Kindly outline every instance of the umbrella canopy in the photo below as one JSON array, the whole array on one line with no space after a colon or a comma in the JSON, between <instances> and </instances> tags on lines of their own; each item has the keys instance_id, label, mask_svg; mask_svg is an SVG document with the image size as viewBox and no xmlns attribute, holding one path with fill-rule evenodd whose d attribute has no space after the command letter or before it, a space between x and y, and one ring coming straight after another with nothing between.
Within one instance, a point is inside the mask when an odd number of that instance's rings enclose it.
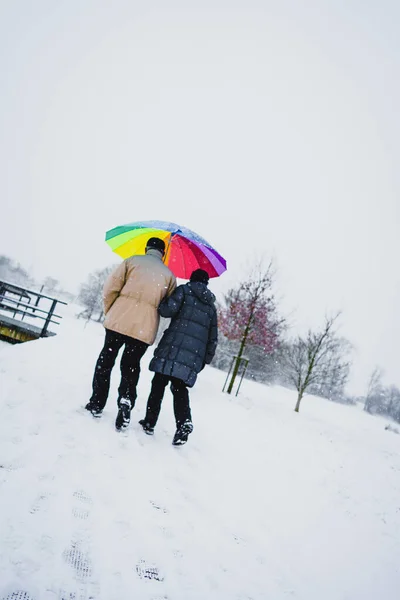
<instances>
[{"instance_id":1,"label":"umbrella canopy","mask_svg":"<svg viewBox=\"0 0 400 600\"><path fill-rule=\"evenodd\" d=\"M192 271L200 268L206 271L211 278L220 276L227 268L225 259L203 238L191 230L174 223L157 220L136 222L114 228L106 232L106 242L114 252L124 259L140 254L144 254L147 242L150 237L158 237L165 241L166 247L164 262L178 278L189 279Z\"/></svg>"}]
</instances>

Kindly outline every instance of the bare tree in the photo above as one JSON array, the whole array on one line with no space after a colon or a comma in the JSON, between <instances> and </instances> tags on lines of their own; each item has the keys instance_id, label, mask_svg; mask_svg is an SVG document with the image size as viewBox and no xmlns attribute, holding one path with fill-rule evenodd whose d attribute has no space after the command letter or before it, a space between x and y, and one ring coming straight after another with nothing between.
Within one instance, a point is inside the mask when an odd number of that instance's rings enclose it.
<instances>
[{"instance_id":1,"label":"bare tree","mask_svg":"<svg viewBox=\"0 0 400 600\"><path fill-rule=\"evenodd\" d=\"M55 292L59 286L59 281L53 277L49 276L47 276L44 280L43 285L43 289L44 289L46 293L50 294Z\"/></svg>"},{"instance_id":2,"label":"bare tree","mask_svg":"<svg viewBox=\"0 0 400 600\"><path fill-rule=\"evenodd\" d=\"M274 274L272 262L271 261L266 269L260 264L255 267L246 280L240 283L238 287L230 290L226 295L224 305L218 307L219 326L221 332L228 340L240 342L239 348L227 392L231 394L240 366L240 362L247 344L263 347L265 353L271 352L276 348L283 323L283 319L278 319L275 299L272 293Z\"/></svg>"},{"instance_id":3,"label":"bare tree","mask_svg":"<svg viewBox=\"0 0 400 600\"><path fill-rule=\"evenodd\" d=\"M309 393L315 394L333 401L346 401L345 394L345 388L350 372L351 362L348 357L353 347L347 339L335 335L331 337L324 362L321 368L320 375L315 382L309 386Z\"/></svg>"},{"instance_id":4,"label":"bare tree","mask_svg":"<svg viewBox=\"0 0 400 600\"><path fill-rule=\"evenodd\" d=\"M314 386L322 383L329 372L329 367L333 365L336 375L342 383L348 373L345 367L346 363L341 352L343 346L339 343L334 327L340 313L336 313L333 317L325 317L325 323L322 329L318 331L309 330L305 337L299 336L291 343L287 347L283 361L283 365L288 381L296 388L298 395L295 411L299 412L301 401L305 392Z\"/></svg>"},{"instance_id":5,"label":"bare tree","mask_svg":"<svg viewBox=\"0 0 400 600\"><path fill-rule=\"evenodd\" d=\"M85 310L78 314L78 318L83 317L88 320L92 319L93 315L97 315L97 321L100 322L104 316L103 309L103 295L102 293L105 281L113 269L115 267L109 267L97 270L89 274L86 282L81 285L79 293L78 300Z\"/></svg>"},{"instance_id":6,"label":"bare tree","mask_svg":"<svg viewBox=\"0 0 400 600\"><path fill-rule=\"evenodd\" d=\"M388 415L392 417L393 419L398 420L400 408L400 390L396 386L392 384L387 388L388 396L388 402L387 411Z\"/></svg>"},{"instance_id":7,"label":"bare tree","mask_svg":"<svg viewBox=\"0 0 400 600\"><path fill-rule=\"evenodd\" d=\"M372 401L373 397L375 397L382 387L382 383L383 371L380 366L376 366L373 370L368 381L367 393L365 400L364 409L367 412L371 412Z\"/></svg>"}]
</instances>

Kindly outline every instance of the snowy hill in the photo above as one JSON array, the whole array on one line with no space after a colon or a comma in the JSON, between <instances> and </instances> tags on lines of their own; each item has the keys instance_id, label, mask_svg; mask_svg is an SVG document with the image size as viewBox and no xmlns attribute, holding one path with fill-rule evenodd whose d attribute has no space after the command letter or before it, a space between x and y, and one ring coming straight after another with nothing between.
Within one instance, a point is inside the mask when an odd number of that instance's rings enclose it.
<instances>
[{"instance_id":1,"label":"snowy hill","mask_svg":"<svg viewBox=\"0 0 400 600\"><path fill-rule=\"evenodd\" d=\"M102 420L95 420L81 408L88 400L94 364L103 341L103 327L66 318L57 337L16 346L0 345L0 600L278 600L288 598L303 600L398 600L400 592L400 436L384 429L386 421L364 414L359 408L342 406L306 396L300 414L294 413L295 394L287 390L244 382L239 399L221 393L225 374L207 367L191 395L195 429L186 446L175 449L171 444L174 428L171 397L168 391L155 437L147 437L136 422L143 416L151 377L146 368L151 352L146 355L130 429L122 434L115 431L117 367L113 376L112 393Z\"/></svg>"}]
</instances>

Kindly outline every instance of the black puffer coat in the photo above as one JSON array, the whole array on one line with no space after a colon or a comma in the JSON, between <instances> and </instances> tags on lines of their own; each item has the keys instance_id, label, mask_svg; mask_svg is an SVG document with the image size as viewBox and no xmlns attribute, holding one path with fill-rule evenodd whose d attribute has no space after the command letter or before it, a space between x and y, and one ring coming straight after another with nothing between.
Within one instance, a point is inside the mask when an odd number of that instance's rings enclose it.
<instances>
[{"instance_id":1,"label":"black puffer coat","mask_svg":"<svg viewBox=\"0 0 400 600\"><path fill-rule=\"evenodd\" d=\"M188 387L192 387L196 381L197 375L203 368L205 364L209 364L214 356L218 339L217 316L215 304L215 297L203 282L190 282L176 288L172 295L162 301L159 307L160 316L171 318L171 322L158 345L149 366L150 370L183 380Z\"/></svg>"}]
</instances>

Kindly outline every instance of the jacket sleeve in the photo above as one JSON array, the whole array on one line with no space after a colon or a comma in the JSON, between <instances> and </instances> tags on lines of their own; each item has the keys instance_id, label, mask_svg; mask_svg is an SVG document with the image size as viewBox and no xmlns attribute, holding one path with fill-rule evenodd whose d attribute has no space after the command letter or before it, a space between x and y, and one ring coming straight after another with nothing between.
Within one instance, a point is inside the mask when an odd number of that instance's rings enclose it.
<instances>
[{"instance_id":1,"label":"jacket sleeve","mask_svg":"<svg viewBox=\"0 0 400 600\"><path fill-rule=\"evenodd\" d=\"M217 313L215 309L213 315L211 322L210 328L205 359L205 364L210 364L215 354L216 349L218 342L218 330Z\"/></svg>"},{"instance_id":2,"label":"jacket sleeve","mask_svg":"<svg viewBox=\"0 0 400 600\"><path fill-rule=\"evenodd\" d=\"M163 299L159 306L158 311L161 316L165 318L171 318L177 315L181 307L183 302L184 296L183 286L178 286L168 298L168 296Z\"/></svg>"},{"instance_id":3,"label":"jacket sleeve","mask_svg":"<svg viewBox=\"0 0 400 600\"><path fill-rule=\"evenodd\" d=\"M171 277L167 291L166 296L167 297L171 296L171 295L175 290L177 287L176 279L174 275L172 273Z\"/></svg>"},{"instance_id":4,"label":"jacket sleeve","mask_svg":"<svg viewBox=\"0 0 400 600\"><path fill-rule=\"evenodd\" d=\"M126 282L127 270L127 265L126 260L110 274L105 283L103 291L103 296L104 314L107 314L110 309L119 295L119 294Z\"/></svg>"}]
</instances>

